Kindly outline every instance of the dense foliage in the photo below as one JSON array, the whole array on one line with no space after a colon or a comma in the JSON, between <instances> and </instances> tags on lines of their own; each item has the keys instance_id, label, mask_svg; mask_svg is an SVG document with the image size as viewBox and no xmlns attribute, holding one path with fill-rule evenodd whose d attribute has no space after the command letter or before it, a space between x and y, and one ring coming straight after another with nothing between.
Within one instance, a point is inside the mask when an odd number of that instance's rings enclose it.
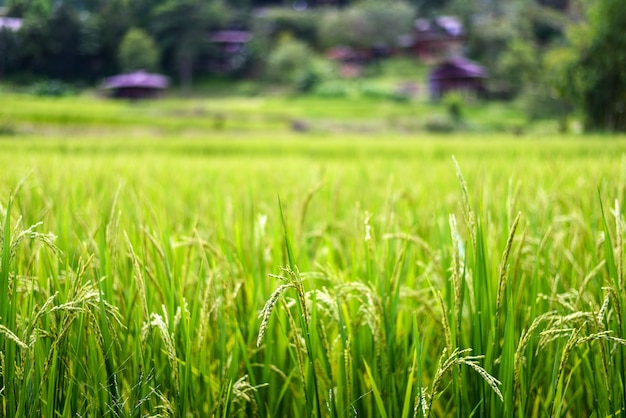
<instances>
[{"instance_id":1,"label":"dense foliage","mask_svg":"<svg viewBox=\"0 0 626 418\"><path fill-rule=\"evenodd\" d=\"M312 53L321 55L329 47L348 46L358 50L357 59L373 63L377 57L410 52L398 39L410 40L415 17L432 18L442 15L457 15L464 23L465 49L468 56L486 67L489 75L486 91L492 99L521 99L529 104L529 117L557 116L565 129L572 114L583 119L587 130L626 131L624 52L626 48L623 32L626 16L620 0L603 0L584 2L559 0L523 1L514 0L480 1L453 0L441 2L423 0L347 1L162 0L5 0L3 10L6 15L25 18L20 31L0 30L0 76L13 82L27 83L49 78L72 82L93 82L128 68L120 61L123 38L131 29L144 31L155 42L159 68L190 91L195 75L212 75L230 70L238 76L260 77L274 71L268 59L286 35L305 43ZM211 42L212 33L223 29L252 31L252 40L234 60L238 65L221 65L230 59L225 52L231 48ZM543 103L548 107L542 114L535 105Z\"/></svg>"},{"instance_id":2,"label":"dense foliage","mask_svg":"<svg viewBox=\"0 0 626 418\"><path fill-rule=\"evenodd\" d=\"M120 45L118 58L120 67L127 72L138 70L154 71L158 68L159 56L158 50L152 38L142 30L138 29L130 29L124 37Z\"/></svg>"},{"instance_id":3,"label":"dense foliage","mask_svg":"<svg viewBox=\"0 0 626 418\"><path fill-rule=\"evenodd\" d=\"M603 129L626 132L626 34L623 29L626 24L626 9L620 0L604 0L598 2L594 2L586 9L587 21L571 27L569 35L570 47L572 49L571 60L568 64L570 77L570 95L579 101L584 112L586 127L593 130Z\"/></svg>"}]
</instances>

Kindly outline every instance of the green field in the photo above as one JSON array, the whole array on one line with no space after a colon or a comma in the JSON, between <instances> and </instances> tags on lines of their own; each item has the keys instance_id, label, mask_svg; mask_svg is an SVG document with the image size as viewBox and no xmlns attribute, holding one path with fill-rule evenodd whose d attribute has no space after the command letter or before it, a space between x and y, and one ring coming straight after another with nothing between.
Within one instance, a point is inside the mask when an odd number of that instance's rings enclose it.
<instances>
[{"instance_id":1,"label":"green field","mask_svg":"<svg viewBox=\"0 0 626 418\"><path fill-rule=\"evenodd\" d=\"M624 292L626 161L626 138L466 132L448 136L427 134L413 125L413 112L426 112L429 105L321 99L221 99L128 104L90 98L46 99L11 94L0 99L0 224L3 228L0 276L0 416L124 416L271 417L624 416L626 404L626 303ZM517 113L488 105L474 110L484 118L515 124ZM304 119L312 128L304 133L290 130L293 119Z\"/></svg>"}]
</instances>

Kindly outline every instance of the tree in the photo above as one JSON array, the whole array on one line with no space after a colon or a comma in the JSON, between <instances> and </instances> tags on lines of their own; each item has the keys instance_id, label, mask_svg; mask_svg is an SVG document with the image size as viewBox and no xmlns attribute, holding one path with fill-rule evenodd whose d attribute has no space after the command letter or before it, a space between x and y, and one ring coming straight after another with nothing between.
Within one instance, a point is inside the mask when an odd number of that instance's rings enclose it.
<instances>
[{"instance_id":1,"label":"tree","mask_svg":"<svg viewBox=\"0 0 626 418\"><path fill-rule=\"evenodd\" d=\"M77 13L65 3L61 3L46 21L46 31L47 35L46 46L46 74L54 78L69 79L81 76L87 63L83 59L80 48L83 34L82 23Z\"/></svg>"},{"instance_id":2,"label":"tree","mask_svg":"<svg viewBox=\"0 0 626 418\"><path fill-rule=\"evenodd\" d=\"M568 119L575 109L571 97L574 82L570 78L569 64L573 58L570 51L560 48L556 48L537 58L538 67L531 75L533 80L528 80L522 94L522 104L528 117L532 120L550 119L558 121L560 132L565 132L568 128Z\"/></svg>"},{"instance_id":3,"label":"tree","mask_svg":"<svg viewBox=\"0 0 626 418\"><path fill-rule=\"evenodd\" d=\"M0 78L15 71L19 62L19 55L20 47L19 38L16 32L10 30L5 28L6 29L0 29Z\"/></svg>"},{"instance_id":4,"label":"tree","mask_svg":"<svg viewBox=\"0 0 626 418\"><path fill-rule=\"evenodd\" d=\"M417 8L421 16L432 16L438 13L450 3L450 0L410 0L409 2Z\"/></svg>"},{"instance_id":5,"label":"tree","mask_svg":"<svg viewBox=\"0 0 626 418\"><path fill-rule=\"evenodd\" d=\"M52 11L52 4L50 0L12 0L7 3L7 15L18 17L29 17L33 16L46 17L50 15Z\"/></svg>"},{"instance_id":6,"label":"tree","mask_svg":"<svg viewBox=\"0 0 626 418\"><path fill-rule=\"evenodd\" d=\"M494 70L490 75L502 84L501 88L515 95L521 92L536 82L540 68L540 58L536 46L530 42L526 41L521 38L515 38L509 42L508 46L499 55Z\"/></svg>"},{"instance_id":7,"label":"tree","mask_svg":"<svg viewBox=\"0 0 626 418\"><path fill-rule=\"evenodd\" d=\"M571 52L563 55L568 57L562 61L564 77L557 81L556 86L565 92L569 89L568 95L578 103L584 115L585 129L590 130L605 130L626 132L626 30L626 8L621 0L597 0L588 4L585 11L586 22L580 23L572 23L568 29L569 48Z\"/></svg>"},{"instance_id":8,"label":"tree","mask_svg":"<svg viewBox=\"0 0 626 418\"><path fill-rule=\"evenodd\" d=\"M267 60L266 75L269 80L279 82L287 83L295 87L300 90L306 90L311 87L314 82L315 75L313 69L313 51L304 43L298 40L292 39L288 36L279 42L277 46L271 51Z\"/></svg>"},{"instance_id":9,"label":"tree","mask_svg":"<svg viewBox=\"0 0 626 418\"><path fill-rule=\"evenodd\" d=\"M101 42L99 58L103 74L110 75L120 70L117 66L119 47L124 36L132 26L137 26L132 24L130 13L128 12L129 2L125 0L107 0L96 16L98 23Z\"/></svg>"},{"instance_id":10,"label":"tree","mask_svg":"<svg viewBox=\"0 0 626 418\"><path fill-rule=\"evenodd\" d=\"M406 3L402 2L385 3L373 1L365 1L349 8L328 12L322 21L318 30L322 45L327 46L345 45L355 47L394 46L399 36L410 32L412 27L415 12L413 8Z\"/></svg>"},{"instance_id":11,"label":"tree","mask_svg":"<svg viewBox=\"0 0 626 418\"><path fill-rule=\"evenodd\" d=\"M125 6L127 10L127 17L129 20L131 26L150 32L155 10L167 2L167 0L134 0L126 2Z\"/></svg>"},{"instance_id":12,"label":"tree","mask_svg":"<svg viewBox=\"0 0 626 418\"><path fill-rule=\"evenodd\" d=\"M87 80L93 80L98 74L100 66L98 62L102 52L101 47L100 25L94 16L81 16L67 4L62 2L57 5L49 17L35 14L27 15L21 28L18 33L20 42L18 72L22 75L42 76L59 79L68 80L80 79Z\"/></svg>"},{"instance_id":13,"label":"tree","mask_svg":"<svg viewBox=\"0 0 626 418\"><path fill-rule=\"evenodd\" d=\"M153 39L147 33L140 29L135 28L128 30L121 43L118 54L118 59L121 69L125 71L134 71L142 69L149 71L154 71L157 69L159 60L159 52Z\"/></svg>"},{"instance_id":14,"label":"tree","mask_svg":"<svg viewBox=\"0 0 626 418\"><path fill-rule=\"evenodd\" d=\"M154 10L154 30L157 41L166 58L175 66L179 74L180 82L186 90L192 86L194 69L197 58L203 49L207 48L211 30L217 27L225 20L227 13L225 6L221 2L215 1L207 2L203 0L171 0Z\"/></svg>"}]
</instances>

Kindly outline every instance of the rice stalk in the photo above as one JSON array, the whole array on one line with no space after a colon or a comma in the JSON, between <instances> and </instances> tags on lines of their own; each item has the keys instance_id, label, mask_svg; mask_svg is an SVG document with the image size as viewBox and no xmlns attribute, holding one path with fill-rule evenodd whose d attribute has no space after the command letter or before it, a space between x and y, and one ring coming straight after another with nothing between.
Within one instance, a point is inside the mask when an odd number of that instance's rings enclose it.
<instances>
[{"instance_id":1,"label":"rice stalk","mask_svg":"<svg viewBox=\"0 0 626 418\"><path fill-rule=\"evenodd\" d=\"M413 413L413 418L421 417L425 417L428 415L429 411L430 400L426 388L422 387L420 393L415 397Z\"/></svg>"},{"instance_id":2,"label":"rice stalk","mask_svg":"<svg viewBox=\"0 0 626 418\"><path fill-rule=\"evenodd\" d=\"M479 365L477 360L484 358L484 356L464 356L459 358L459 364L462 364L468 366L476 372L491 388L496 395L497 395L501 402L505 402L499 387L502 383L497 379L488 373L484 368Z\"/></svg>"},{"instance_id":3,"label":"rice stalk","mask_svg":"<svg viewBox=\"0 0 626 418\"><path fill-rule=\"evenodd\" d=\"M445 337L446 347L448 352L453 352L452 345L452 339L451 332L448 320L448 314L440 291L436 291L438 292L434 292L437 299L439 303L442 314L442 322L443 332Z\"/></svg>"},{"instance_id":4,"label":"rice stalk","mask_svg":"<svg viewBox=\"0 0 626 418\"><path fill-rule=\"evenodd\" d=\"M557 395L560 389L561 385L561 378L563 374L565 369L565 365L571 353L574 349L580 340L579 335L581 332L581 328L577 328L572 330L569 338L562 352L561 357L554 382L552 400L550 408L550 416L553 416L554 408L556 407L560 409L561 399L557 404Z\"/></svg>"},{"instance_id":5,"label":"rice stalk","mask_svg":"<svg viewBox=\"0 0 626 418\"><path fill-rule=\"evenodd\" d=\"M217 299L215 304L210 305L211 291L211 285L213 281L213 274L210 274L208 279L204 287L204 291L201 298L201 307L199 315L199 323L196 340L197 342L197 350L201 350L204 344L211 315L215 312L219 304Z\"/></svg>"},{"instance_id":6,"label":"rice stalk","mask_svg":"<svg viewBox=\"0 0 626 418\"><path fill-rule=\"evenodd\" d=\"M456 338L461 338L462 302L461 303L462 282L461 272L463 269L463 260L460 252L461 246L455 217L452 213L449 217L449 223L451 234L453 247L452 248L452 262L451 266L452 274L454 305L456 311L455 330ZM448 349L452 351L452 344L448 345ZM438 296L441 300L441 295Z\"/></svg>"},{"instance_id":7,"label":"rice stalk","mask_svg":"<svg viewBox=\"0 0 626 418\"><path fill-rule=\"evenodd\" d=\"M16 258L18 248L23 241L27 239L41 242L49 249L53 252L55 256L60 257L62 256L62 252L55 244L57 237L51 233L40 233L35 230L44 223L43 222L39 222L26 229L19 232L13 239L11 243L10 254L10 259L12 260Z\"/></svg>"},{"instance_id":8,"label":"rice stalk","mask_svg":"<svg viewBox=\"0 0 626 418\"><path fill-rule=\"evenodd\" d=\"M624 274L623 270L624 258L624 250L623 252L624 242L623 225L624 221L621 212L619 200L615 198L614 204L614 208L612 212L611 212L615 219L615 257L617 261L617 277L615 278L619 284L619 289L624 289Z\"/></svg>"},{"instance_id":9,"label":"rice stalk","mask_svg":"<svg viewBox=\"0 0 626 418\"><path fill-rule=\"evenodd\" d=\"M524 356L525 351L536 331L543 322L549 322L554 320L557 315L556 311L549 311L551 312L546 312L535 318L528 329L522 331L514 356L514 393L518 395L518 399L521 394L520 391L520 383L521 372L526 360Z\"/></svg>"},{"instance_id":10,"label":"rice stalk","mask_svg":"<svg viewBox=\"0 0 626 418\"><path fill-rule=\"evenodd\" d=\"M303 352L306 352L306 344L301 341L304 340L300 337L296 323L287 304L284 299L281 298L281 302L283 306L284 310L287 314L288 320L290 327L293 343L295 353L302 385L303 388L305 388L305 399L309 396L306 390L307 385L305 376L306 376L304 359Z\"/></svg>"},{"instance_id":11,"label":"rice stalk","mask_svg":"<svg viewBox=\"0 0 626 418\"><path fill-rule=\"evenodd\" d=\"M306 217L307 211L309 207L311 201L314 195L325 186L326 182L323 181L312 187L312 188L305 194L300 213L300 230L303 231L304 229L304 224Z\"/></svg>"},{"instance_id":12,"label":"rice stalk","mask_svg":"<svg viewBox=\"0 0 626 418\"><path fill-rule=\"evenodd\" d=\"M274 291L270 297L267 301L260 313L258 317L261 318L261 323L259 329L256 345L258 347L260 347L267 329L270 317L274 307L278 301L283 292L290 288L294 288L293 284L290 283L281 285L277 288Z\"/></svg>"},{"instance_id":13,"label":"rice stalk","mask_svg":"<svg viewBox=\"0 0 626 418\"><path fill-rule=\"evenodd\" d=\"M352 403L353 396L352 392L353 388L353 365L351 341L351 337L349 335L346 340L346 346L343 351L344 363L344 371L346 378L346 398L348 403Z\"/></svg>"},{"instance_id":14,"label":"rice stalk","mask_svg":"<svg viewBox=\"0 0 626 418\"><path fill-rule=\"evenodd\" d=\"M508 260L519 221L522 213L519 211L510 229L505 248L500 263L498 278L498 290L497 294L495 316L496 314L496 324L498 324L498 318L501 314L501 310L506 284L506 280L508 269Z\"/></svg>"},{"instance_id":15,"label":"rice stalk","mask_svg":"<svg viewBox=\"0 0 626 418\"><path fill-rule=\"evenodd\" d=\"M27 349L29 348L28 344L27 344L20 340L18 336L17 336L10 330L3 325L0 324L0 334L4 335L6 337L11 341L12 341L19 347L23 349Z\"/></svg>"},{"instance_id":16,"label":"rice stalk","mask_svg":"<svg viewBox=\"0 0 626 418\"><path fill-rule=\"evenodd\" d=\"M180 395L179 390L180 387L179 382L178 360L175 346L173 340L173 335L170 334L168 328L169 320L167 316L167 312L163 304L162 308L164 316L156 313L152 313L150 319L150 325L158 330L161 339L165 347L165 351L169 361L175 388L176 394L178 396Z\"/></svg>"},{"instance_id":17,"label":"rice stalk","mask_svg":"<svg viewBox=\"0 0 626 418\"><path fill-rule=\"evenodd\" d=\"M469 231L472 238L472 242L475 248L476 246L476 227L475 216L470 203L469 195L466 183L459 165L455 157L452 155L453 164L454 162L457 178L462 190L462 209L464 218Z\"/></svg>"},{"instance_id":18,"label":"rice stalk","mask_svg":"<svg viewBox=\"0 0 626 418\"><path fill-rule=\"evenodd\" d=\"M359 304L358 311L359 317L355 318L359 325L367 324L374 338L375 343L382 346L386 345L386 339L381 325L382 309L382 302L374 290L369 286L360 282L349 282L336 287L337 294L338 298L347 301L356 300Z\"/></svg>"},{"instance_id":19,"label":"rice stalk","mask_svg":"<svg viewBox=\"0 0 626 418\"><path fill-rule=\"evenodd\" d=\"M470 348L461 350L457 347L447 356L448 351L446 347L440 356L433 380L429 397L428 416L430 416L434 399L436 399L439 393L439 389L443 376L452 370L456 366L464 365L469 367L477 373L492 389L502 402L503 398L499 388L501 382L491 375L483 368L478 364L478 360L484 358L484 356L472 356L466 355L473 350Z\"/></svg>"},{"instance_id":20,"label":"rice stalk","mask_svg":"<svg viewBox=\"0 0 626 418\"><path fill-rule=\"evenodd\" d=\"M143 311L144 318L150 318L150 311L148 306L145 281L143 271L140 264L139 260L135 253L131 242L125 230L124 235L128 249L130 259L131 259L134 271L134 276L137 289L141 303L141 307Z\"/></svg>"}]
</instances>

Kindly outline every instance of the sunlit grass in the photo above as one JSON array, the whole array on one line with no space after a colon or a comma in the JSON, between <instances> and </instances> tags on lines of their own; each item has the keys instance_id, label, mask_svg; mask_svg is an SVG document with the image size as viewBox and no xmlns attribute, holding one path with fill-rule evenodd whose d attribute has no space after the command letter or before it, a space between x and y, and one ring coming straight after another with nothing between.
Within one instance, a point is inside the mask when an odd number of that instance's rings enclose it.
<instances>
[{"instance_id":1,"label":"sunlit grass","mask_svg":"<svg viewBox=\"0 0 626 418\"><path fill-rule=\"evenodd\" d=\"M419 99L399 102L360 94L354 97L328 98L314 96L224 97L183 99L179 98L168 98L147 102L132 102L105 99L92 92L76 97L48 98L35 97L23 94L7 93L0 95L0 123L10 125L21 134L28 134L46 132L72 127L74 131L78 129L137 130L154 135L179 135L183 133L201 134L226 132L259 133L290 132L293 121L306 122L306 130L311 133L331 133L377 135L391 133L423 134L427 121L434 117L446 118L447 112L443 104L428 101L423 94ZM462 111L466 118L464 130L475 132L503 132L528 128L531 132L533 127L517 105L470 101ZM354 81L356 90L367 90L368 81Z\"/></svg>"},{"instance_id":2,"label":"sunlit grass","mask_svg":"<svg viewBox=\"0 0 626 418\"><path fill-rule=\"evenodd\" d=\"M142 128L135 134L121 126L99 133L59 121L59 131L5 137L0 141L2 246L0 274L1 416L311 416L337 417L490 416L609 416L625 412L626 396L624 383L625 303L623 295L625 167L623 138L460 136L444 137L398 134L290 133L288 129L250 135L204 128L198 115L198 133L153 135L144 127L179 105L168 102L138 109L137 119L120 111L125 104L102 102L102 124L110 118ZM73 109L80 107L75 100L65 104Z\"/></svg>"}]
</instances>

